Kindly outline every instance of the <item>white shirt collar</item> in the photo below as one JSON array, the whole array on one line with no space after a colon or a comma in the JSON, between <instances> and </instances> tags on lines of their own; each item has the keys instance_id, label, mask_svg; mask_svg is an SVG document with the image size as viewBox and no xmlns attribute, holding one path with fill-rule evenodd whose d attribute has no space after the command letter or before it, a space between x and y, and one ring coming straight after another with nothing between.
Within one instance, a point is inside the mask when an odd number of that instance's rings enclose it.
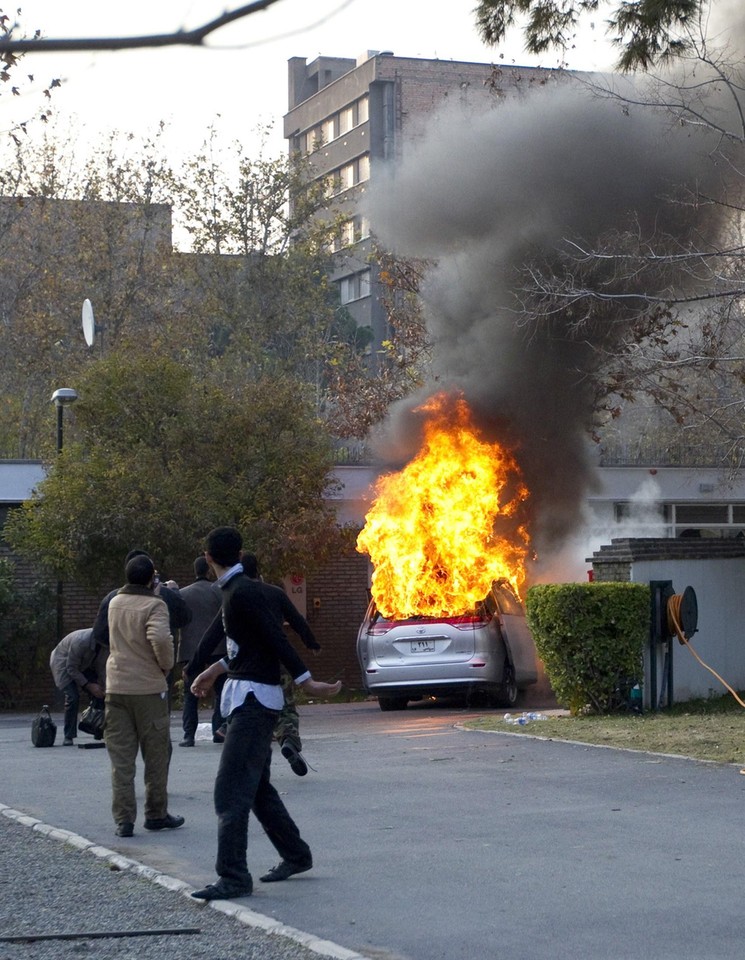
<instances>
[{"instance_id":1,"label":"white shirt collar","mask_svg":"<svg viewBox=\"0 0 745 960\"><path fill-rule=\"evenodd\" d=\"M219 577L216 582L221 587L223 586L236 575L243 572L242 564L239 562L232 567Z\"/></svg>"}]
</instances>

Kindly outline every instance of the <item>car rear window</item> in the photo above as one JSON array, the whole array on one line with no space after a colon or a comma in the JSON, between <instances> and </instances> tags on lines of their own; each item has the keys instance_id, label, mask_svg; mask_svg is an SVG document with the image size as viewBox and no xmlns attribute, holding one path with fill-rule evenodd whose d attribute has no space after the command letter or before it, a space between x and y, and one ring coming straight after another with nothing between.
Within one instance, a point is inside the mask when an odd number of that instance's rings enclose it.
<instances>
[{"instance_id":1,"label":"car rear window","mask_svg":"<svg viewBox=\"0 0 745 960\"><path fill-rule=\"evenodd\" d=\"M369 632L376 633L385 632L395 626L419 624L447 624L462 629L483 625L491 619L491 615L484 604L479 604L477 609L460 615L435 617L425 616L413 616L397 619L390 619L383 616L377 609L371 619Z\"/></svg>"}]
</instances>

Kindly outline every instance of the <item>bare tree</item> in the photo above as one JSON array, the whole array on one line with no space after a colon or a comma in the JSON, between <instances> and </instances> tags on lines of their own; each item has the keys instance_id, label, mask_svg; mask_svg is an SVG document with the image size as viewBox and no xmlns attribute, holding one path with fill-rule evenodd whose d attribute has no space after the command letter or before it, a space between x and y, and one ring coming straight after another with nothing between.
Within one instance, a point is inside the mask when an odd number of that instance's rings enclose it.
<instances>
[{"instance_id":1,"label":"bare tree","mask_svg":"<svg viewBox=\"0 0 745 960\"><path fill-rule=\"evenodd\" d=\"M629 117L651 114L661 137L670 137L671 153L699 153L699 161L690 169L671 158L667 183L659 179L646 204L594 235L566 234L560 242L519 264L514 285L519 321L526 329L555 328L589 350L578 349L578 372L593 379L597 413L597 438L620 440L615 422L636 419L629 405L658 410L649 429L659 447L672 447L684 438L690 460L718 461L738 470L745 462L745 430L742 424L742 386L745 381L745 243L742 230L745 207L745 62L738 52L716 47L708 38L703 18L695 16L681 24L676 67L629 83L617 77L587 79L590 91ZM628 176L644 176L635 168Z\"/></svg>"},{"instance_id":2,"label":"bare tree","mask_svg":"<svg viewBox=\"0 0 745 960\"><path fill-rule=\"evenodd\" d=\"M62 39L44 38L37 32L33 38L13 36L13 26L7 26L7 19L4 39L0 39L0 57L31 52L45 52L114 50L163 47L180 45L203 46L206 38L219 29L231 23L272 6L277 0L254 0L232 11L227 12L201 26L188 30L179 30L172 33L131 37Z\"/></svg>"},{"instance_id":3,"label":"bare tree","mask_svg":"<svg viewBox=\"0 0 745 960\"><path fill-rule=\"evenodd\" d=\"M14 28L4 10L0 7L0 80L2 84L0 92L13 97L20 97L33 84L35 79L33 75L19 76L22 51L3 48L3 44L9 41L12 36ZM61 85L59 78L54 78L38 93L42 100L42 107L35 107L28 116L17 121L10 126L7 132L15 142L19 142L19 138L26 133L28 124L35 119L45 123L51 116L50 104L53 90ZM36 30L35 38L41 34Z\"/></svg>"}]
</instances>

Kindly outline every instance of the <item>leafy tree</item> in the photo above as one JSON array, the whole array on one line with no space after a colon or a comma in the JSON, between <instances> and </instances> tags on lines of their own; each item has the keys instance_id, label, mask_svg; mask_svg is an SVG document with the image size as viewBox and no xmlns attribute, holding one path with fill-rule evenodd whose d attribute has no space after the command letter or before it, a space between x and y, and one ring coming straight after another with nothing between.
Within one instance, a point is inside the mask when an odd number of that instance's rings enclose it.
<instances>
[{"instance_id":1,"label":"leafy tree","mask_svg":"<svg viewBox=\"0 0 745 960\"><path fill-rule=\"evenodd\" d=\"M4 533L11 546L25 556L50 566L57 575L99 585L118 580L123 556L135 546L145 546L165 569L191 561L206 532L216 525L234 524L240 527L270 576L284 575L288 570L311 568L333 544L336 534L333 513L325 503L331 459L330 443L321 429L302 386L288 379L257 380L237 390L197 380L187 366L152 353L114 352L88 369L78 384L79 395L64 448L31 500L7 519Z\"/></svg>"},{"instance_id":2,"label":"leafy tree","mask_svg":"<svg viewBox=\"0 0 745 960\"><path fill-rule=\"evenodd\" d=\"M478 30L484 41L491 44L502 43L508 31L518 23L520 17L526 18L522 25L526 48L530 53L541 54L554 47L564 51L572 45L582 19L588 15L595 16L601 8L610 8L610 18L606 21L608 33L612 41L620 50L618 65L621 70L648 69L658 63L672 60L688 52L693 44L691 32L705 15L710 4L703 0L579 0L480 0L475 10Z\"/></svg>"}]
</instances>

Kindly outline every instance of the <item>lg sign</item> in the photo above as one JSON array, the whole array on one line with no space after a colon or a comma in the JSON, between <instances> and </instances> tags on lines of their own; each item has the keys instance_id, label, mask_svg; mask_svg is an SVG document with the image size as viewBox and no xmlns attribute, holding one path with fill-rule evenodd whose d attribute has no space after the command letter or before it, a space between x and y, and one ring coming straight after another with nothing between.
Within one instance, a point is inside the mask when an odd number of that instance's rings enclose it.
<instances>
[{"instance_id":1,"label":"lg sign","mask_svg":"<svg viewBox=\"0 0 745 960\"><path fill-rule=\"evenodd\" d=\"M304 576L297 574L293 574L285 578L284 582L285 590L302 616L306 617L307 613L306 590L306 582Z\"/></svg>"}]
</instances>

